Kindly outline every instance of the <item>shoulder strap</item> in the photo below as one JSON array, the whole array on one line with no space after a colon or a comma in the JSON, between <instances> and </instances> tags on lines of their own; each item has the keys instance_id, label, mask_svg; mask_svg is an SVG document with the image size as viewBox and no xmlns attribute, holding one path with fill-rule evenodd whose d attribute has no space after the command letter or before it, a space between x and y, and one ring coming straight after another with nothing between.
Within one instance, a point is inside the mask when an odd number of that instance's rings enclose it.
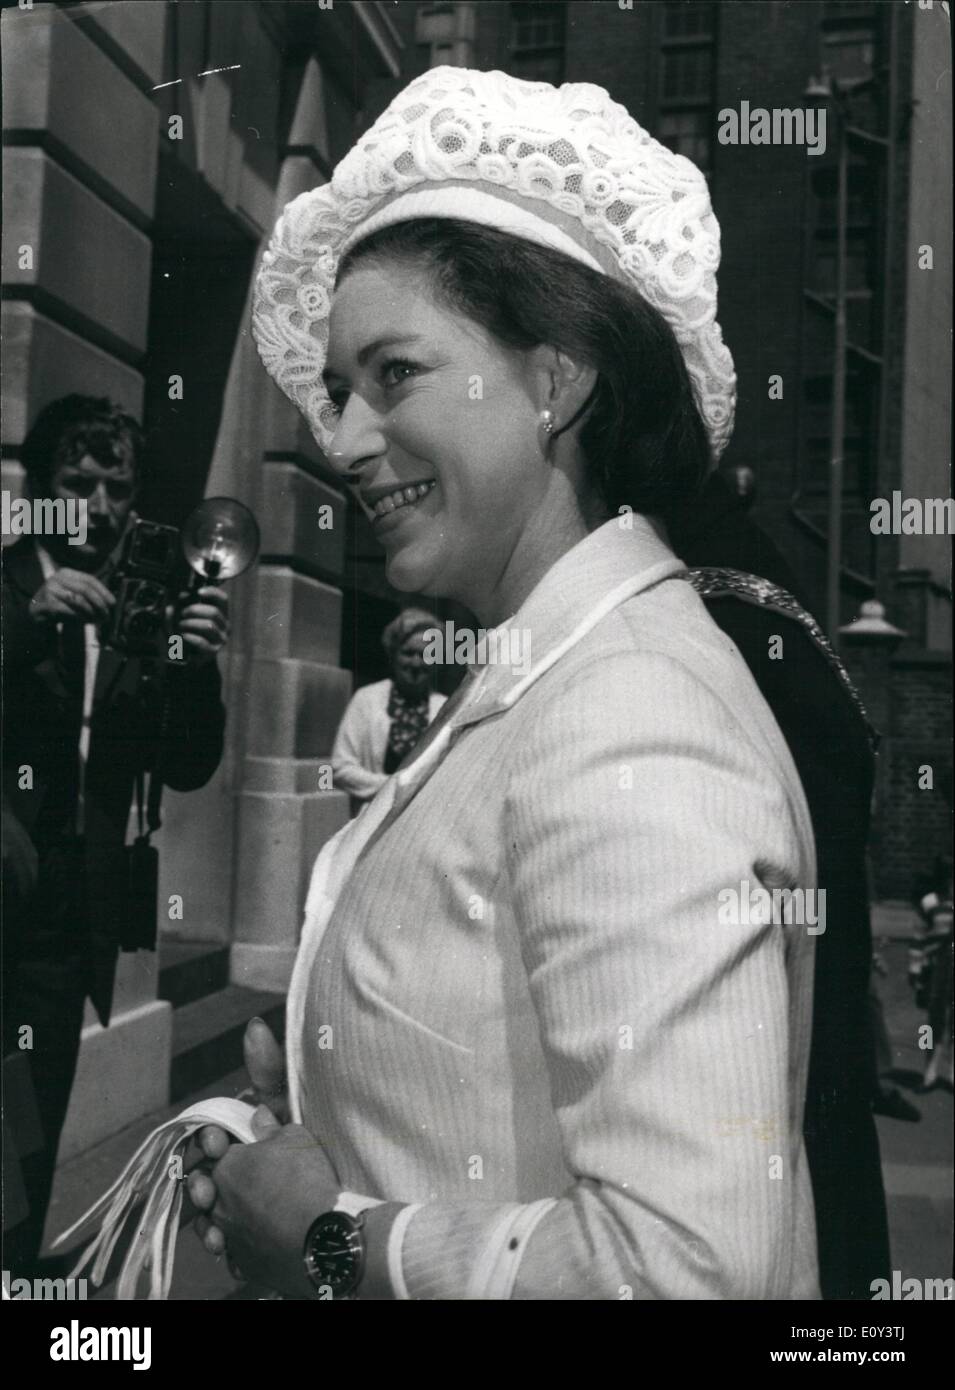
<instances>
[{"instance_id":1,"label":"shoulder strap","mask_svg":"<svg viewBox=\"0 0 955 1390\"><path fill-rule=\"evenodd\" d=\"M766 579L730 568L702 567L686 571L683 576L703 599L732 597L759 607L767 608L800 624L814 645L836 674L865 724L870 746L875 754L881 741L881 736L870 721L862 699L846 669L817 621L788 591Z\"/></svg>"}]
</instances>

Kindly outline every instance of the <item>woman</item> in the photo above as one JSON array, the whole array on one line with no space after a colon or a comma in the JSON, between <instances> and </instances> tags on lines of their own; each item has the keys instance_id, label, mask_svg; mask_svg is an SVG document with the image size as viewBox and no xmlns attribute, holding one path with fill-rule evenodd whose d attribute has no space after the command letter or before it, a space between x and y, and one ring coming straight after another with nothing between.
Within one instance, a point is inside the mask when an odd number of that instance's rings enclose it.
<instances>
[{"instance_id":1,"label":"woman","mask_svg":"<svg viewBox=\"0 0 955 1390\"><path fill-rule=\"evenodd\" d=\"M812 1201L801 1133L811 1006L812 934L749 908L751 886L814 887L813 845L804 796L783 739L738 653L708 618L655 518L694 493L731 430L735 380L714 319L718 233L702 175L654 141L596 86L528 84L501 74L437 68L412 83L338 169L332 182L288 207L261 270L254 328L267 367L307 415L330 460L373 517L393 586L457 599L488 629L518 631L531 654L528 674L500 662L477 663L411 758L317 860L288 1007L288 1083L293 1125L259 1118L264 1143L231 1147L191 1193L212 1216L204 1238L253 1277L293 1297L434 1298L797 1298L818 1296ZM252 1070L263 1094L281 1084L268 1037L252 1030ZM226 1139L213 1130L203 1148L218 1159Z\"/></svg>"},{"instance_id":2,"label":"woman","mask_svg":"<svg viewBox=\"0 0 955 1390\"><path fill-rule=\"evenodd\" d=\"M432 668L427 661L429 631L440 631L438 618L422 609L412 608L403 611L385 627L382 637L392 674L390 678L361 687L353 696L343 716L331 754L335 787L351 795L354 810L371 799L420 739L446 698L431 689Z\"/></svg>"}]
</instances>

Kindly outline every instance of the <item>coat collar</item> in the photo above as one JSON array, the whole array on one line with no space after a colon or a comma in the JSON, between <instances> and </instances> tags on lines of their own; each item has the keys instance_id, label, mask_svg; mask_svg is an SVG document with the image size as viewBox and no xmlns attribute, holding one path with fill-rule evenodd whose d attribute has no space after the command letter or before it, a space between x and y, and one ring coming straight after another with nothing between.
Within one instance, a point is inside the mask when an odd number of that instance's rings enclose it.
<instances>
[{"instance_id":1,"label":"coat collar","mask_svg":"<svg viewBox=\"0 0 955 1390\"><path fill-rule=\"evenodd\" d=\"M490 660L473 669L469 690L449 721L453 729L475 724L508 708L541 676L609 612L634 595L686 569L682 561L673 554L655 522L634 512L608 521L567 552L549 570L510 620L491 632L485 645Z\"/></svg>"}]
</instances>

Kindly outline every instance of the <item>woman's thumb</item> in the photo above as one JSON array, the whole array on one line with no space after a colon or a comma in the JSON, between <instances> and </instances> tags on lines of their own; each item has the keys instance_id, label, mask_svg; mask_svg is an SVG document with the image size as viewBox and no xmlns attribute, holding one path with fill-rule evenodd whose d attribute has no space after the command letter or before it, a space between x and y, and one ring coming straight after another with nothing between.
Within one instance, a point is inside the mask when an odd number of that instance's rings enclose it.
<instances>
[{"instance_id":1,"label":"woman's thumb","mask_svg":"<svg viewBox=\"0 0 955 1390\"><path fill-rule=\"evenodd\" d=\"M285 1089L285 1061L283 1051L266 1023L260 1018L253 1018L248 1024L244 1039L244 1054L245 1062L253 1087L264 1095L273 1095Z\"/></svg>"},{"instance_id":2,"label":"woman's thumb","mask_svg":"<svg viewBox=\"0 0 955 1390\"><path fill-rule=\"evenodd\" d=\"M279 1121L268 1107L264 1105L259 1105L252 1116L251 1127L257 1140L262 1140L281 1130L282 1126Z\"/></svg>"}]
</instances>

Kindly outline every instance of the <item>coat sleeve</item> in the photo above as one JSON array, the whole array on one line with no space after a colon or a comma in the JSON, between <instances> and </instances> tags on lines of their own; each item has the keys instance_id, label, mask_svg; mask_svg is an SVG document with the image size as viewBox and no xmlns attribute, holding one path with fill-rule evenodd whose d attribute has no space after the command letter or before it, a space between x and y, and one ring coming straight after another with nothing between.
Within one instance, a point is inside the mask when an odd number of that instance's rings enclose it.
<instances>
[{"instance_id":1,"label":"coat sleeve","mask_svg":"<svg viewBox=\"0 0 955 1390\"><path fill-rule=\"evenodd\" d=\"M199 665L169 665L165 668L167 709L165 734L160 752L160 765L164 784L175 790L186 792L202 787L215 772L222 756L226 713L221 698L221 677L215 660Z\"/></svg>"},{"instance_id":2,"label":"coat sleeve","mask_svg":"<svg viewBox=\"0 0 955 1390\"><path fill-rule=\"evenodd\" d=\"M558 1199L531 1208L427 1203L410 1217L404 1237L403 1273L411 1297L506 1296L529 1299L770 1299L790 1297L794 1264L812 1262L812 1210L803 1237L794 1236L798 1191L806 1189L800 1122L811 1003L811 942L805 927L773 925L733 910L731 896L763 876L804 882L813 847L800 844L790 789L767 764L732 711L675 660L626 651L581 670L535 705L530 737L514 755L507 809L508 878L567 1167L576 1180ZM787 980L787 957L809 960Z\"/></svg>"},{"instance_id":3,"label":"coat sleeve","mask_svg":"<svg viewBox=\"0 0 955 1390\"><path fill-rule=\"evenodd\" d=\"M371 799L387 779L385 772L371 767L371 721L374 714L364 690L359 690L352 698L345 711L334 742L331 758L334 784L336 788L364 801Z\"/></svg>"}]
</instances>

